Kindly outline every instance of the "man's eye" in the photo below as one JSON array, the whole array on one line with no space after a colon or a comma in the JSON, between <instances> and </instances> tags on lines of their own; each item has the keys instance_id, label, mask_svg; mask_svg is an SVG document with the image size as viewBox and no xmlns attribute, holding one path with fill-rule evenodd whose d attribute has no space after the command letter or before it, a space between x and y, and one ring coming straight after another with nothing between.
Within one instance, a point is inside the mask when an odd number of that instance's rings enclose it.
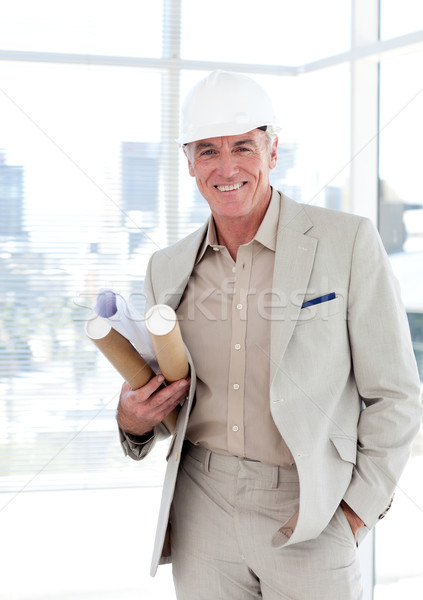
<instances>
[{"instance_id":1,"label":"man's eye","mask_svg":"<svg viewBox=\"0 0 423 600\"><path fill-rule=\"evenodd\" d=\"M214 150L210 149L208 150L206 150L201 153L201 156L211 156L214 152Z\"/></svg>"},{"instance_id":2,"label":"man's eye","mask_svg":"<svg viewBox=\"0 0 423 600\"><path fill-rule=\"evenodd\" d=\"M239 147L236 149L240 152L249 152L250 150L250 148L246 147L241 147L243 146Z\"/></svg>"}]
</instances>

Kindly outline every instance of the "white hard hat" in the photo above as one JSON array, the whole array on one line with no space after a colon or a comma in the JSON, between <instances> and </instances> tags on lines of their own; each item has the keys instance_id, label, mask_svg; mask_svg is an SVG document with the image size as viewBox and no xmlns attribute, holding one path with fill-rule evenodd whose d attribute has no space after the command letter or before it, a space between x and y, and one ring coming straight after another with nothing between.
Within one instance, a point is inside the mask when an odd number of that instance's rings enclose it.
<instances>
[{"instance_id":1,"label":"white hard hat","mask_svg":"<svg viewBox=\"0 0 423 600\"><path fill-rule=\"evenodd\" d=\"M183 104L182 109L180 129L180 135L177 141L181 145L207 138L242 134L259 127L268 126L280 128L269 96L259 84L248 76L241 74L219 70L213 72L196 84L188 94Z\"/></svg>"}]
</instances>

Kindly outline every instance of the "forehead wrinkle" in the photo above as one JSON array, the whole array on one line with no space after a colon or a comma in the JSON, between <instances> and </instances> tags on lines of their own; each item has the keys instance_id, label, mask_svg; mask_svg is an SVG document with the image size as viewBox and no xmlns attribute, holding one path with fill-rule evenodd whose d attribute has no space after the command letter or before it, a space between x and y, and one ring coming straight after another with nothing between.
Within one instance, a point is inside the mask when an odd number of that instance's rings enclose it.
<instances>
[{"instance_id":1,"label":"forehead wrinkle","mask_svg":"<svg viewBox=\"0 0 423 600\"><path fill-rule=\"evenodd\" d=\"M215 148L216 146L216 145L210 142L205 142L200 141L195 143L194 149L196 152L203 149L208 148Z\"/></svg>"},{"instance_id":2,"label":"forehead wrinkle","mask_svg":"<svg viewBox=\"0 0 423 600\"><path fill-rule=\"evenodd\" d=\"M252 138L246 138L235 142L233 145L236 146L244 145L246 144L257 145L256 140Z\"/></svg>"},{"instance_id":3,"label":"forehead wrinkle","mask_svg":"<svg viewBox=\"0 0 423 600\"><path fill-rule=\"evenodd\" d=\"M211 142L207 141L200 141L195 143L194 150L195 152L200 151L207 148L217 148L217 145ZM257 141L253 138L243 138L245 139L238 140L233 143L231 147L237 147L242 145L249 144L257 146Z\"/></svg>"}]
</instances>

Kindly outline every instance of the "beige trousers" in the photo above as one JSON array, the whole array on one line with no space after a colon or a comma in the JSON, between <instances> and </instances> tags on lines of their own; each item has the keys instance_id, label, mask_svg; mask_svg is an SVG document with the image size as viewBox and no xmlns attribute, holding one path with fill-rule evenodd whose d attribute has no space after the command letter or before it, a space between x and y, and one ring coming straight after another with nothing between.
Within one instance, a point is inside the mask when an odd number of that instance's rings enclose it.
<instances>
[{"instance_id":1,"label":"beige trousers","mask_svg":"<svg viewBox=\"0 0 423 600\"><path fill-rule=\"evenodd\" d=\"M173 575L178 600L327 600L357 600L362 599L361 573L353 534L341 508L337 510L328 526L317 539L278 549L271 547L272 534L298 509L299 493L298 475L295 467L272 467L255 461L223 456L191 444L186 445L178 477L171 515L171 530Z\"/></svg>"}]
</instances>

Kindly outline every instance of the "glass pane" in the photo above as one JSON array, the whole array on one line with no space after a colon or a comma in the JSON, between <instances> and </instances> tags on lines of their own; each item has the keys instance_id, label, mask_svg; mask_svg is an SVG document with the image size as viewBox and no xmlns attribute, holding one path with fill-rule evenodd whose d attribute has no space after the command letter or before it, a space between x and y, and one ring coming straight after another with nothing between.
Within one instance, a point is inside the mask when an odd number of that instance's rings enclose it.
<instances>
[{"instance_id":1,"label":"glass pane","mask_svg":"<svg viewBox=\"0 0 423 600\"><path fill-rule=\"evenodd\" d=\"M403 35L423 29L423 4L421 0L401 0L401 3L397 0L380 0L380 36L382 40L388 39Z\"/></svg>"},{"instance_id":2,"label":"glass pane","mask_svg":"<svg viewBox=\"0 0 423 600\"><path fill-rule=\"evenodd\" d=\"M345 211L349 210L348 199L350 148L350 72L348 64L323 70L298 77L298 86L295 104L288 108L293 111L284 115L282 105L282 113L283 130L280 139L287 144L289 157L289 144L297 144L292 168L286 172L284 183L288 194L293 187L292 196L302 202ZM286 159L281 156L280 165L284 167Z\"/></svg>"},{"instance_id":3,"label":"glass pane","mask_svg":"<svg viewBox=\"0 0 423 600\"><path fill-rule=\"evenodd\" d=\"M121 68L90 68L69 66L1 63L0 125L2 149L0 153L0 292L0 482L2 490L86 487L141 484L140 466L125 459L119 446L114 416L121 379L84 334L84 325L97 292L106 286L141 301L142 280L150 253L166 243L161 226L159 166L162 76L156 72ZM161 471L146 463L144 484L160 481Z\"/></svg>"},{"instance_id":4,"label":"glass pane","mask_svg":"<svg viewBox=\"0 0 423 600\"><path fill-rule=\"evenodd\" d=\"M264 0L260 2L253 0L216 0L212 3L205 4L196 0L182 0L182 58L190 60L201 60L278 65L298 65L348 50L350 45L350 0L304 0L300 2L293 2L289 0ZM198 25L207 23L207 27Z\"/></svg>"},{"instance_id":5,"label":"glass pane","mask_svg":"<svg viewBox=\"0 0 423 600\"><path fill-rule=\"evenodd\" d=\"M148 0L120 0L119 3L100 0L74 0L70 2L58 2L54 0L15 0L0 4L0 42L2 50L16 50L40 52L52 52L103 55L159 57L161 53L162 40L161 33L162 1L152 2Z\"/></svg>"},{"instance_id":6,"label":"glass pane","mask_svg":"<svg viewBox=\"0 0 423 600\"><path fill-rule=\"evenodd\" d=\"M423 380L423 183L421 177L421 141L423 137L423 124L421 116L423 112L423 52L385 60L381 64L380 113L381 132L380 137L380 229L383 241L390 255L393 268L400 282L409 320L414 349L421 377ZM413 447L412 457L401 479L391 511L376 529L376 583L375 600L388 600L399 598L416 599L421 597L423 578L423 566L420 556L420 542L417 533L423 529L423 481L421 475L423 467L423 433L422 429Z\"/></svg>"}]
</instances>

